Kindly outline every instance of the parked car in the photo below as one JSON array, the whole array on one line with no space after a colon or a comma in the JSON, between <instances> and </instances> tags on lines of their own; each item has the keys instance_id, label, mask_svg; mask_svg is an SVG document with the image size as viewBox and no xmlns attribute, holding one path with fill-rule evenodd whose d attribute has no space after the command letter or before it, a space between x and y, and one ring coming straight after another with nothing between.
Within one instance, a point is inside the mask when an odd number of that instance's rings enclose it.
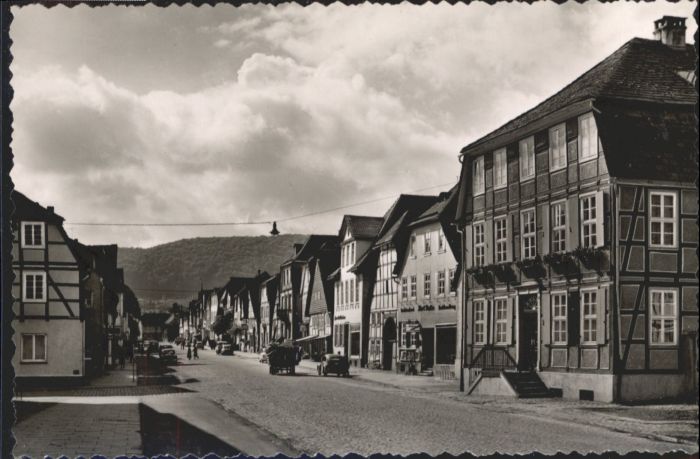
<instances>
[{"instance_id":1,"label":"parked car","mask_svg":"<svg viewBox=\"0 0 700 459\"><path fill-rule=\"evenodd\" d=\"M326 376L330 373L334 373L338 376L342 376L349 377L349 362L348 357L334 354L327 354L322 357L321 361L317 366L318 375Z\"/></svg>"},{"instance_id":2,"label":"parked car","mask_svg":"<svg viewBox=\"0 0 700 459\"><path fill-rule=\"evenodd\" d=\"M259 362L262 363L268 363L268 356L266 352L261 352L259 358Z\"/></svg>"},{"instance_id":3,"label":"parked car","mask_svg":"<svg viewBox=\"0 0 700 459\"><path fill-rule=\"evenodd\" d=\"M223 355L233 355L233 348L231 344L228 343L224 343L221 345L221 349L220 354Z\"/></svg>"},{"instance_id":4,"label":"parked car","mask_svg":"<svg viewBox=\"0 0 700 459\"><path fill-rule=\"evenodd\" d=\"M177 357L176 352L173 346L168 344L163 344L165 345L161 345L158 353L162 364L167 365L176 365L178 361Z\"/></svg>"}]
</instances>

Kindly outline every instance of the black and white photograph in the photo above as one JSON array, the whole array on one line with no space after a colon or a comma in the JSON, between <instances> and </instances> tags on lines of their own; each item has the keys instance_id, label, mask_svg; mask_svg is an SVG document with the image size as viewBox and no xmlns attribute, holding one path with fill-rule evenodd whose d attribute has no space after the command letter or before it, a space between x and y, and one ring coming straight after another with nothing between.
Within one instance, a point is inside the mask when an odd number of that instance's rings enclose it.
<instances>
[{"instance_id":1,"label":"black and white photograph","mask_svg":"<svg viewBox=\"0 0 700 459\"><path fill-rule=\"evenodd\" d=\"M3 304L3 389L10 392L1 417L12 429L3 449L16 458L109 458L196 457L409 454L650 453L698 456L698 161L697 2L615 2L333 3L154 4L149 2L13 2L3 7Z\"/></svg>"}]
</instances>

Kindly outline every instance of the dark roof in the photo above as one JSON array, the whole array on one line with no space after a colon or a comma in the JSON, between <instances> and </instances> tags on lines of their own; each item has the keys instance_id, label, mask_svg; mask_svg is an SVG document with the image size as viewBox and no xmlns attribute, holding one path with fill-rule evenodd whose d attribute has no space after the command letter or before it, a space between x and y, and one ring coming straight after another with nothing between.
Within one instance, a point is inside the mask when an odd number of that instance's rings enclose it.
<instances>
[{"instance_id":1,"label":"dark roof","mask_svg":"<svg viewBox=\"0 0 700 459\"><path fill-rule=\"evenodd\" d=\"M46 208L37 202L30 199L21 192L14 190L10 196L15 208L12 217L12 221L29 220L34 219L53 223L61 226L64 220L64 218L54 212L51 207Z\"/></svg>"},{"instance_id":2,"label":"dark roof","mask_svg":"<svg viewBox=\"0 0 700 459\"><path fill-rule=\"evenodd\" d=\"M339 237L336 235L319 235L311 234L303 244L298 244L299 247L291 257L281 263L281 267L297 261L307 261L318 253L319 250L328 250L329 247L334 247L336 250L339 243Z\"/></svg>"},{"instance_id":3,"label":"dark roof","mask_svg":"<svg viewBox=\"0 0 700 459\"><path fill-rule=\"evenodd\" d=\"M340 240L344 239L346 229L349 229L352 235L356 239L374 239L379 232L384 221L384 217L356 216L358 215L345 215L339 232L339 236Z\"/></svg>"},{"instance_id":4,"label":"dark roof","mask_svg":"<svg viewBox=\"0 0 700 459\"><path fill-rule=\"evenodd\" d=\"M696 104L697 94L693 86L684 78L677 73L682 70L690 70L695 68L696 53L693 46L675 47L668 46L656 40L633 38L605 59L558 92L535 107L462 149L463 153L479 145L527 125L536 120L574 103L591 99L615 99L665 103Z\"/></svg>"},{"instance_id":5,"label":"dark roof","mask_svg":"<svg viewBox=\"0 0 700 459\"><path fill-rule=\"evenodd\" d=\"M459 183L457 183L448 191L440 193L435 203L417 217L411 224L411 226L415 226L429 222L437 221L456 196L459 188Z\"/></svg>"},{"instance_id":6,"label":"dark roof","mask_svg":"<svg viewBox=\"0 0 700 459\"><path fill-rule=\"evenodd\" d=\"M402 226L406 221L408 216L408 212L404 211L399 218L395 221L393 225L384 232L381 238L380 238L375 242L375 246L379 246L392 241L394 237Z\"/></svg>"}]
</instances>

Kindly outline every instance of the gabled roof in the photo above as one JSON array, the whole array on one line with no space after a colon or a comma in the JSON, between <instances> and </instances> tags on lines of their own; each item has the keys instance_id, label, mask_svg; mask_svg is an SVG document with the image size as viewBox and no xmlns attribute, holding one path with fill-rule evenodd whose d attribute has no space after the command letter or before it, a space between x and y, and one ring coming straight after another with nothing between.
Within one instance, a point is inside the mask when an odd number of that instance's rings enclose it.
<instances>
[{"instance_id":1,"label":"gabled roof","mask_svg":"<svg viewBox=\"0 0 700 459\"><path fill-rule=\"evenodd\" d=\"M698 98L694 88L679 72L683 70L691 70L695 68L696 53L693 46L677 47L668 46L657 40L633 38L612 54L568 85L538 105L462 149L463 154L484 143L526 126L536 120L574 103L591 99L614 99L664 103L695 104Z\"/></svg>"},{"instance_id":2,"label":"gabled roof","mask_svg":"<svg viewBox=\"0 0 700 459\"><path fill-rule=\"evenodd\" d=\"M439 220L449 206L456 197L459 187L459 183L457 183L448 191L440 193L433 205L432 205L422 213L413 221L410 224L411 228L419 225Z\"/></svg>"},{"instance_id":3,"label":"gabled roof","mask_svg":"<svg viewBox=\"0 0 700 459\"><path fill-rule=\"evenodd\" d=\"M44 207L37 202L30 199L21 192L14 190L10 196L15 208L11 219L16 222L23 220L39 220L53 223L60 226L63 224L64 218L54 212L51 207L47 208Z\"/></svg>"},{"instance_id":4,"label":"gabled roof","mask_svg":"<svg viewBox=\"0 0 700 459\"><path fill-rule=\"evenodd\" d=\"M341 241L343 240L347 230L349 230L354 239L374 239L378 234L384 221L384 217L356 216L358 215L344 215L338 235Z\"/></svg>"},{"instance_id":5,"label":"gabled roof","mask_svg":"<svg viewBox=\"0 0 700 459\"><path fill-rule=\"evenodd\" d=\"M318 251L327 249L329 247L337 246L339 243L339 237L336 235L319 235L311 234L303 244L299 244L299 248L297 252L288 259L281 263L281 266L285 266L291 263L308 261L311 257L315 256Z\"/></svg>"}]
</instances>

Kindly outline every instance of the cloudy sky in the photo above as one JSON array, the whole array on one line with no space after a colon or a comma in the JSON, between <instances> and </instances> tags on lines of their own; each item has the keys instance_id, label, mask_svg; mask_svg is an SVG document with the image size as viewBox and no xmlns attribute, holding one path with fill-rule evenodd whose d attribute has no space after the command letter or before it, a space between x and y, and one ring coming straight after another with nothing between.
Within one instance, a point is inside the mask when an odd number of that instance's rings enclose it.
<instances>
[{"instance_id":1,"label":"cloudy sky","mask_svg":"<svg viewBox=\"0 0 700 459\"><path fill-rule=\"evenodd\" d=\"M398 193L437 193L456 183L459 173L458 153L460 148L540 102L635 36L652 38L653 21L664 15L688 16L688 41L696 31L692 3L591 2L566 4L428 5L297 6L135 7L15 7L12 27L14 139L15 166L11 174L17 188L66 217L68 233L87 243L115 242L123 246L149 246L186 237L267 233L269 225L210 227L80 227L70 222L240 222L278 220L281 232L335 233L343 213L381 215ZM374 202L320 215L284 221L293 217L366 201Z\"/></svg>"}]
</instances>

